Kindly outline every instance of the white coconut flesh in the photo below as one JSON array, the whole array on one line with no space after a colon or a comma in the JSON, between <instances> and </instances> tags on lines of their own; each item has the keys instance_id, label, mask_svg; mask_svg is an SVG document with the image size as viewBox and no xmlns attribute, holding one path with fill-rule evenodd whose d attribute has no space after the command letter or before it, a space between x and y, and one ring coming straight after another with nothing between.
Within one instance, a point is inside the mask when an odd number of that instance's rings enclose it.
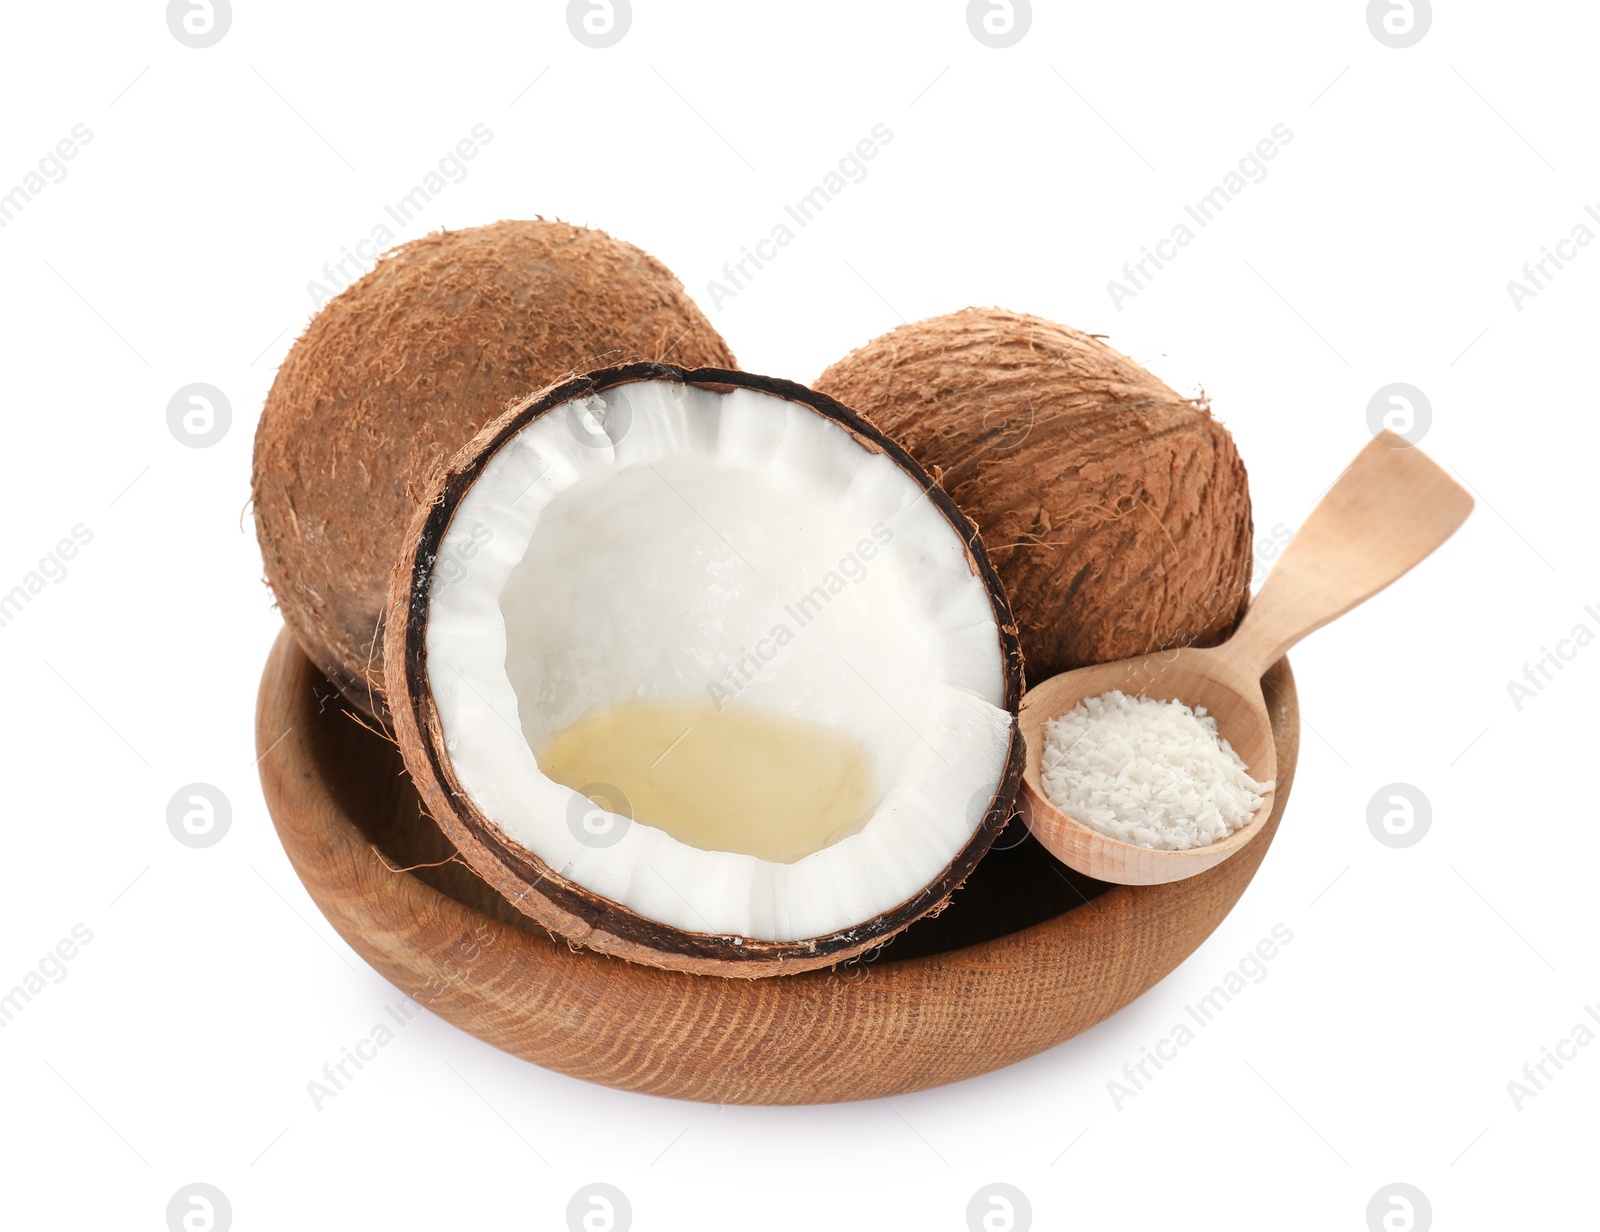
<instances>
[{"instance_id":1,"label":"white coconut flesh","mask_svg":"<svg viewBox=\"0 0 1600 1232\"><path fill-rule=\"evenodd\" d=\"M500 447L462 498L440 545L426 620L426 674L456 782L487 820L562 876L653 921L691 932L785 942L832 935L886 913L935 880L974 836L1003 777L1013 718L1004 708L1005 672L994 607L960 537L912 475L810 407L747 388L721 392L672 381L638 381L549 410ZM807 855L783 861L692 846L640 816L594 826L595 804L543 774L537 753L578 720L641 701L774 715L828 729L864 748L871 769L870 812L846 834Z\"/></svg>"}]
</instances>

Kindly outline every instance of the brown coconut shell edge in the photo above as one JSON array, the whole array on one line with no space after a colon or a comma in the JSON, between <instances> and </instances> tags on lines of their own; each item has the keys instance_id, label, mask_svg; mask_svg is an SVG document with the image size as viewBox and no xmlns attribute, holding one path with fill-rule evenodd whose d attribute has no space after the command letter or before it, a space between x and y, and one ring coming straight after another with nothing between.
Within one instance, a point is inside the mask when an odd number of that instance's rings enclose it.
<instances>
[{"instance_id":1,"label":"brown coconut shell edge","mask_svg":"<svg viewBox=\"0 0 1600 1232\"><path fill-rule=\"evenodd\" d=\"M1024 745L1016 718L1023 690L1023 665L1017 632L1004 591L974 525L910 455L854 411L797 383L721 368L686 368L648 361L602 369L549 386L503 414L460 450L435 478L407 533L406 548L391 581L385 632L385 684L396 741L426 808L474 870L526 915L569 941L627 960L675 971L750 978L800 972L836 964L880 945L918 919L941 911L1012 817L1024 760ZM1005 676L1004 702L1013 719L1003 776L973 836L934 880L896 907L846 930L798 941L776 941L688 931L651 920L564 877L534 853L512 840L479 810L456 779L427 677L426 638L432 573L441 542L460 503L492 457L523 428L555 408L620 385L644 381L673 381L724 392L741 387L801 404L846 429L865 449L886 455L915 479L964 543L970 568L983 581L998 626Z\"/></svg>"}]
</instances>

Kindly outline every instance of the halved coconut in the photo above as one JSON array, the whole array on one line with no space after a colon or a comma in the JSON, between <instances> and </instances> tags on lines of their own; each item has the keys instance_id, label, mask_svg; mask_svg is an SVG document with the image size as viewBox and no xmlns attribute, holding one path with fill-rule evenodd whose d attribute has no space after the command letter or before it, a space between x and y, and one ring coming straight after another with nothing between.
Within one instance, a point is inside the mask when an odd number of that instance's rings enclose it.
<instances>
[{"instance_id":1,"label":"halved coconut","mask_svg":"<svg viewBox=\"0 0 1600 1232\"><path fill-rule=\"evenodd\" d=\"M1023 671L1010 609L974 527L911 457L848 408L794 384L726 370L633 363L553 385L487 426L441 473L412 526L390 592L385 664L388 699L404 759L431 812L474 869L529 916L573 941L629 959L678 970L753 977L829 965L875 946L948 900L1010 817L1024 752L1016 721Z\"/></svg>"}]
</instances>

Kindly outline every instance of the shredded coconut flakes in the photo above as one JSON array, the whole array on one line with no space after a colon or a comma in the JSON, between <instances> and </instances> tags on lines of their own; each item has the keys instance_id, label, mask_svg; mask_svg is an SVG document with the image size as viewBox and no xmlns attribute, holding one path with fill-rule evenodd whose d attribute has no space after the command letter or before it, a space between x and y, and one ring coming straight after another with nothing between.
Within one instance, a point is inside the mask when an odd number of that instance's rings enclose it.
<instances>
[{"instance_id":1,"label":"shredded coconut flakes","mask_svg":"<svg viewBox=\"0 0 1600 1232\"><path fill-rule=\"evenodd\" d=\"M1256 782L1203 707L1192 710L1182 702L1130 696L1113 691L1085 700L1068 713L1048 721L1040 770L1046 796L1057 809L1103 834L1126 843L1159 850L1183 850L1211 844L1243 827L1259 810L1275 782Z\"/></svg>"}]
</instances>

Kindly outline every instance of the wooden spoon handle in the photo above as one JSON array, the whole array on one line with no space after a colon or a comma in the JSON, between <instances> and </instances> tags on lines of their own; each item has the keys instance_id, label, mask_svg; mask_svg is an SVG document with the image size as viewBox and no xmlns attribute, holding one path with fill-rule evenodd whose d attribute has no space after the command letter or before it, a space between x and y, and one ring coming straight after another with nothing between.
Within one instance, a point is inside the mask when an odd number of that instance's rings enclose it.
<instances>
[{"instance_id":1,"label":"wooden spoon handle","mask_svg":"<svg viewBox=\"0 0 1600 1232\"><path fill-rule=\"evenodd\" d=\"M1447 540L1464 521L1474 505L1471 495L1426 455L1387 430L1365 447L1320 501L1273 568L1234 636L1218 652L1234 660L1255 679L1304 636L1353 608L1403 575Z\"/></svg>"}]
</instances>

